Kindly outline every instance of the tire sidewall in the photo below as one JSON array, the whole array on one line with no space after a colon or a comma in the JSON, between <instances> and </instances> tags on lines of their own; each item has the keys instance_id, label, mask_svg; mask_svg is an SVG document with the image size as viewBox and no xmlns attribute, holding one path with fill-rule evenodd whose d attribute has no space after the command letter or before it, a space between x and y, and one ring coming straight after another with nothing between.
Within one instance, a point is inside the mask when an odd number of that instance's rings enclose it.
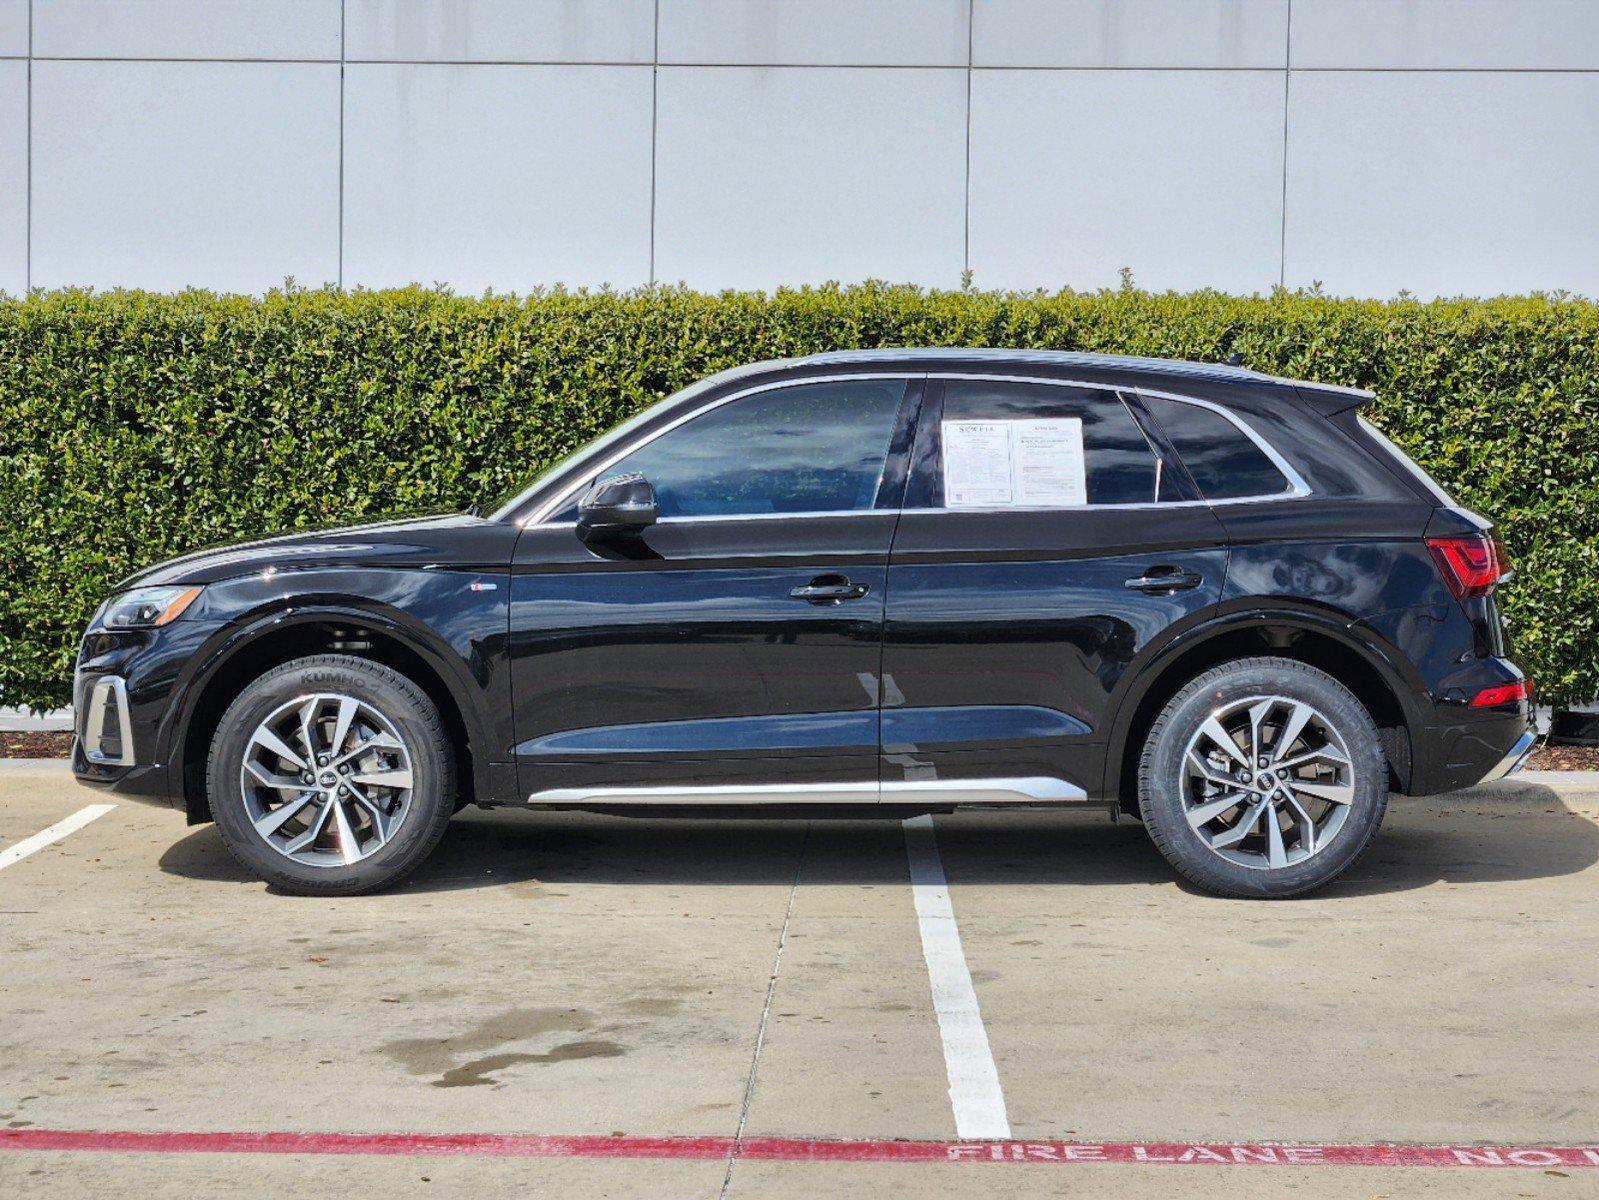
<instances>
[{"instance_id":1,"label":"tire sidewall","mask_svg":"<svg viewBox=\"0 0 1599 1200\"><path fill-rule=\"evenodd\" d=\"M1217 668L1199 677L1173 697L1151 730L1139 773L1139 798L1142 815L1161 851L1192 881L1209 890L1232 896L1289 897L1323 885L1345 871L1368 845L1382 819L1387 799L1387 768L1374 722L1357 698L1331 676L1294 660L1253 659ZM1309 703L1335 726L1350 753L1355 787L1355 800L1333 843L1302 863L1274 870L1245 867L1226 860L1209 848L1187 821L1179 773L1189 740L1212 711L1248 697L1276 695Z\"/></svg>"},{"instance_id":2,"label":"tire sidewall","mask_svg":"<svg viewBox=\"0 0 1599 1200\"><path fill-rule=\"evenodd\" d=\"M228 708L217 729L208 763L207 786L213 817L230 851L253 873L285 890L313 894L352 894L385 886L411 871L434 848L453 809L453 762L435 705L414 684L382 665L343 656L319 656L287 663L250 683ZM410 755L413 777L411 804L403 822L386 845L353 865L324 867L298 863L273 848L252 825L239 783L244 754L253 731L271 712L298 697L320 692L347 694L371 705L391 721Z\"/></svg>"}]
</instances>

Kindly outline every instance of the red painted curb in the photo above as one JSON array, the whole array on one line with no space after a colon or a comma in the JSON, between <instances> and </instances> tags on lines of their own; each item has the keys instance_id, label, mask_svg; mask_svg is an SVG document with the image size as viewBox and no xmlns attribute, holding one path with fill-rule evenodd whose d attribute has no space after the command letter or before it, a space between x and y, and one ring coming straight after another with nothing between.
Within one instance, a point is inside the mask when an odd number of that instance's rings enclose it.
<instances>
[{"instance_id":1,"label":"red painted curb","mask_svg":"<svg viewBox=\"0 0 1599 1200\"><path fill-rule=\"evenodd\" d=\"M1103 1163L1223 1166L1382 1166L1416 1168L1599 1168L1599 1144L1588 1146L1216 1143L1092 1143L1049 1141L965 1142L756 1138L736 1142L739 1158L770 1161L1088 1164ZM196 1153L674 1159L701 1160L725 1158L735 1151L735 1139L725 1137L651 1137L578 1135L265 1132L149 1132L26 1128L0 1130L0 1150L192 1154Z\"/></svg>"}]
</instances>

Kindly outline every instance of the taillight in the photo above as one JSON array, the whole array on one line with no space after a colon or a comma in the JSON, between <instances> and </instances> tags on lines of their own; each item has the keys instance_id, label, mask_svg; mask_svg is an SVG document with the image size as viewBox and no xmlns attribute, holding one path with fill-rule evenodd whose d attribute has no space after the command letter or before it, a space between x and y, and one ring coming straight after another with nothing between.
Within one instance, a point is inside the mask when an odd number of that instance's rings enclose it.
<instances>
[{"instance_id":1,"label":"taillight","mask_svg":"<svg viewBox=\"0 0 1599 1200\"><path fill-rule=\"evenodd\" d=\"M1524 679L1515 682L1481 689L1470 702L1471 707L1496 707L1531 699L1533 691L1532 680Z\"/></svg>"},{"instance_id":2,"label":"taillight","mask_svg":"<svg viewBox=\"0 0 1599 1200\"><path fill-rule=\"evenodd\" d=\"M1444 580L1454 594L1461 598L1485 596L1496 582L1508 574L1508 565L1501 544L1481 534L1427 538L1426 542Z\"/></svg>"}]
</instances>

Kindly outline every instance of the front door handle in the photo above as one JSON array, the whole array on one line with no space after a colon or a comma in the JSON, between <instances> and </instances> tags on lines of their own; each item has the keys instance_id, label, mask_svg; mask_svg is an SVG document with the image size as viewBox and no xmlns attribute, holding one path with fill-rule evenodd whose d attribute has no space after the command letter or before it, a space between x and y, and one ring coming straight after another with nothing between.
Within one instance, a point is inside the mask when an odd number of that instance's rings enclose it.
<instances>
[{"instance_id":1,"label":"front door handle","mask_svg":"<svg viewBox=\"0 0 1599 1200\"><path fill-rule=\"evenodd\" d=\"M842 575L823 575L812 579L808 584L794 587L789 592L790 597L818 605L829 605L864 597L870 590L867 584L855 584Z\"/></svg>"},{"instance_id":2,"label":"front door handle","mask_svg":"<svg viewBox=\"0 0 1599 1200\"><path fill-rule=\"evenodd\" d=\"M1150 568L1142 575L1124 580L1124 586L1129 589L1149 593L1172 592L1198 587L1204 579L1201 575L1177 567L1163 565Z\"/></svg>"}]
</instances>

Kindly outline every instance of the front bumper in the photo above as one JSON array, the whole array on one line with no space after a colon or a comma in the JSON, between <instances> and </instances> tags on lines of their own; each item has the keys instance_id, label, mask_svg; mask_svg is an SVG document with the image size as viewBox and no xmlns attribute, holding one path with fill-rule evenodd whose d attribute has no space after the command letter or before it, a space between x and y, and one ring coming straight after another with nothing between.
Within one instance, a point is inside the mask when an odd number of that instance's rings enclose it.
<instances>
[{"instance_id":1,"label":"front bumper","mask_svg":"<svg viewBox=\"0 0 1599 1200\"><path fill-rule=\"evenodd\" d=\"M119 675L80 676L75 685L75 737L70 756L71 769L80 783L163 804L172 803L166 768L151 761L155 730L146 724L142 732L132 718L126 679Z\"/></svg>"},{"instance_id":2,"label":"front bumper","mask_svg":"<svg viewBox=\"0 0 1599 1200\"><path fill-rule=\"evenodd\" d=\"M86 762L100 767L128 767L137 762L125 680L120 676L106 675L79 682L77 686L75 728L77 744Z\"/></svg>"},{"instance_id":3,"label":"front bumper","mask_svg":"<svg viewBox=\"0 0 1599 1200\"><path fill-rule=\"evenodd\" d=\"M81 645L74 677L75 738L70 765L79 782L125 795L172 804L181 803L181 782L175 778L171 748L172 719L185 674L199 647L218 626L185 618L162 628L109 631L91 625Z\"/></svg>"}]
</instances>

